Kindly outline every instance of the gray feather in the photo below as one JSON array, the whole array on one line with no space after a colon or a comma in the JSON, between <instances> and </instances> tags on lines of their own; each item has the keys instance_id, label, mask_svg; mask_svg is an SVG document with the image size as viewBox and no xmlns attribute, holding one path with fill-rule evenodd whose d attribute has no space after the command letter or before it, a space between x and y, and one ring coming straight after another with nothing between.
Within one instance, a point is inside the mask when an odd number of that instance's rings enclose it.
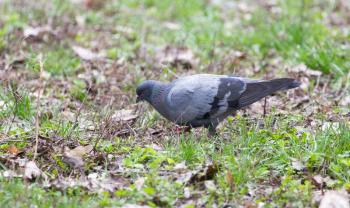
<instances>
[{"instance_id":1,"label":"gray feather","mask_svg":"<svg viewBox=\"0 0 350 208\"><path fill-rule=\"evenodd\" d=\"M263 81L253 82L247 83L246 89L239 99L239 108L241 108L251 104L267 96L272 94L277 91L282 90L291 89L299 86L300 84L293 79L287 78L283 78L279 79L276 79L268 81Z\"/></svg>"}]
</instances>

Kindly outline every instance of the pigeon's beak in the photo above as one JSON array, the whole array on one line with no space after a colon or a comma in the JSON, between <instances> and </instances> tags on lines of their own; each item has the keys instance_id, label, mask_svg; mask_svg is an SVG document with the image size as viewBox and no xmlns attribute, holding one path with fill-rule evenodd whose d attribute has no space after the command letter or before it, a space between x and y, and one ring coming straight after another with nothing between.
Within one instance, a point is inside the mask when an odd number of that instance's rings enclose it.
<instances>
[{"instance_id":1,"label":"pigeon's beak","mask_svg":"<svg viewBox=\"0 0 350 208\"><path fill-rule=\"evenodd\" d=\"M138 102L142 101L142 98L138 96L137 95L136 102L136 103L140 103Z\"/></svg>"}]
</instances>

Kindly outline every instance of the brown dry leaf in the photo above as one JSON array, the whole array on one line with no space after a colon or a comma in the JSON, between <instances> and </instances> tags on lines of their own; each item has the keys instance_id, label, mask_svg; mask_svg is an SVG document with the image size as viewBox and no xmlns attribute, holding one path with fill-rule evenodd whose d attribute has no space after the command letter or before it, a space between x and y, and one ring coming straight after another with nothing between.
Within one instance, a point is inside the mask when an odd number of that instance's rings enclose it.
<instances>
[{"instance_id":1,"label":"brown dry leaf","mask_svg":"<svg viewBox=\"0 0 350 208\"><path fill-rule=\"evenodd\" d=\"M64 110L66 111L62 111L61 114L64 118L65 119L69 120L67 121L75 122L75 116L76 118L75 113L72 112L68 110Z\"/></svg>"},{"instance_id":2,"label":"brown dry leaf","mask_svg":"<svg viewBox=\"0 0 350 208\"><path fill-rule=\"evenodd\" d=\"M188 182L189 183L201 182L202 181L209 180L213 179L213 178L218 171L218 169L216 165L212 163L205 166L205 167L195 172L190 178Z\"/></svg>"},{"instance_id":3,"label":"brown dry leaf","mask_svg":"<svg viewBox=\"0 0 350 208\"><path fill-rule=\"evenodd\" d=\"M102 8L105 2L105 0L84 0L84 4L87 8L92 9L98 9Z\"/></svg>"},{"instance_id":4,"label":"brown dry leaf","mask_svg":"<svg viewBox=\"0 0 350 208\"><path fill-rule=\"evenodd\" d=\"M232 51L229 56L230 57L228 57L231 64L234 65L239 65L242 59L243 60L247 58L247 54L243 52L235 50L236 51Z\"/></svg>"},{"instance_id":5,"label":"brown dry leaf","mask_svg":"<svg viewBox=\"0 0 350 208\"><path fill-rule=\"evenodd\" d=\"M313 70L309 68L304 64L302 64L292 67L288 68L287 71L288 72L292 74L304 75L310 77L317 77L322 75L322 72L320 71Z\"/></svg>"},{"instance_id":6,"label":"brown dry leaf","mask_svg":"<svg viewBox=\"0 0 350 208\"><path fill-rule=\"evenodd\" d=\"M230 186L230 190L233 191L234 189L234 184L235 186L234 181L234 180L232 172L229 170L228 170L225 176L226 181L229 185Z\"/></svg>"},{"instance_id":7,"label":"brown dry leaf","mask_svg":"<svg viewBox=\"0 0 350 208\"><path fill-rule=\"evenodd\" d=\"M30 161L25 164L24 174L24 178L27 179L31 180L36 178L40 176L41 176L42 173L40 169L39 169L34 161Z\"/></svg>"},{"instance_id":8,"label":"brown dry leaf","mask_svg":"<svg viewBox=\"0 0 350 208\"><path fill-rule=\"evenodd\" d=\"M80 168L84 166L83 156L88 153L92 151L93 147L92 145L89 145L85 146L79 146L71 150L68 147L63 154L63 161L75 168Z\"/></svg>"},{"instance_id":9,"label":"brown dry leaf","mask_svg":"<svg viewBox=\"0 0 350 208\"><path fill-rule=\"evenodd\" d=\"M96 53L88 49L78 46L72 46L72 50L82 59L88 61L92 61L101 60L105 58L105 54L100 53Z\"/></svg>"},{"instance_id":10,"label":"brown dry leaf","mask_svg":"<svg viewBox=\"0 0 350 208\"><path fill-rule=\"evenodd\" d=\"M9 153L14 156L17 156L20 152L15 145L10 145L7 150L8 152Z\"/></svg>"},{"instance_id":11,"label":"brown dry leaf","mask_svg":"<svg viewBox=\"0 0 350 208\"><path fill-rule=\"evenodd\" d=\"M327 191L323 197L320 204L319 208L350 208L349 197L348 193L344 190L340 191L335 191L331 190L333 191Z\"/></svg>"},{"instance_id":12,"label":"brown dry leaf","mask_svg":"<svg viewBox=\"0 0 350 208\"><path fill-rule=\"evenodd\" d=\"M45 34L48 34L55 35L55 33L50 26L43 26L39 27L28 27L24 28L23 33L23 35L25 39L29 38L33 38L37 40L38 40L42 39Z\"/></svg>"},{"instance_id":13,"label":"brown dry leaf","mask_svg":"<svg viewBox=\"0 0 350 208\"><path fill-rule=\"evenodd\" d=\"M124 109L116 111L112 116L112 119L119 122L122 121L128 121L136 119L138 117L134 112L133 110L125 109Z\"/></svg>"},{"instance_id":14,"label":"brown dry leaf","mask_svg":"<svg viewBox=\"0 0 350 208\"><path fill-rule=\"evenodd\" d=\"M334 185L335 181L330 178L329 176L325 177L324 177L320 175L316 175L312 177L312 180L315 185L321 188L325 186L330 186Z\"/></svg>"},{"instance_id":15,"label":"brown dry leaf","mask_svg":"<svg viewBox=\"0 0 350 208\"><path fill-rule=\"evenodd\" d=\"M182 169L177 168L182 172L177 179L178 182L180 183L191 184L208 180L212 180L218 170L217 166L211 163L203 167L200 167L198 170L183 172L188 169ZM183 165L180 162L181 166Z\"/></svg>"},{"instance_id":16,"label":"brown dry leaf","mask_svg":"<svg viewBox=\"0 0 350 208\"><path fill-rule=\"evenodd\" d=\"M116 176L113 177L109 176L104 176L100 174L96 173L91 173L93 174L89 174L88 178L90 186L89 189L92 190L101 190L108 191L112 192L118 189L126 187L130 185L128 180L123 177L119 176L118 177Z\"/></svg>"},{"instance_id":17,"label":"brown dry leaf","mask_svg":"<svg viewBox=\"0 0 350 208\"><path fill-rule=\"evenodd\" d=\"M177 47L167 46L161 50L157 52L156 57L156 61L159 63L166 64L170 64L174 66L176 66L181 65L182 67L187 69L194 68L195 65L197 65L197 60L195 57L194 53L189 48L185 47Z\"/></svg>"}]
</instances>

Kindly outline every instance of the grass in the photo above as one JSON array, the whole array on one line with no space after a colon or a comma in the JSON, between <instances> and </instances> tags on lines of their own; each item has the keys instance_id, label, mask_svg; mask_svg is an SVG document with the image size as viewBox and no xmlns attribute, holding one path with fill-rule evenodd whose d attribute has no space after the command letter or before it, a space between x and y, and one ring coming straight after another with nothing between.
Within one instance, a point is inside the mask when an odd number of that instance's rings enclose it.
<instances>
[{"instance_id":1,"label":"grass","mask_svg":"<svg viewBox=\"0 0 350 208\"><path fill-rule=\"evenodd\" d=\"M138 204L153 207L184 207L235 205L263 205L269 207L313 207L318 205L312 201L314 192L323 189L350 189L350 126L343 113L348 113L348 108L341 106L336 99L339 95L349 96L346 89L350 64L348 41L349 33L328 21L333 14L345 15L332 3L317 0L277 1L276 5L265 5L252 2L238 1L239 7L223 0L221 5L198 0L190 1L148 0L141 3L134 0L109 1L100 9L85 9L83 5L76 5L67 0L56 1L21 2L17 5L8 0L0 4L0 67L11 67L4 78L0 77L0 207L119 207L126 204ZM219 136L208 139L206 130L195 130L186 134L176 134L173 130L173 125L166 121L156 112L148 108L137 106L139 116L135 122L117 122L109 117L116 111L122 109L134 109L135 86L143 79L160 79L166 81L173 79L175 74L200 73L216 73L258 77L273 76L287 76L283 69L302 63L312 69L321 71L325 74L318 80L301 74L301 79L307 78L311 83L308 90L301 90L291 96L277 96L280 102L268 104L268 114L263 117L250 109L228 119L220 129ZM67 188L49 188L43 185L61 177L77 179L94 173L123 179L130 183L112 191L90 190L79 186ZM49 178L31 182L17 178L4 177L4 170L20 171L24 168L9 164L7 160L33 159L35 139L35 118L38 112L39 117L40 153L36 161L38 165ZM190 48L198 59L198 64L189 69L178 66L160 66L155 57L161 47L165 46ZM64 162L63 149L90 144L97 148L85 157L84 170L80 172ZM46 39L36 42L26 42L21 35L25 27L50 24L58 35L54 40ZM73 44L106 53L108 61L83 61L70 49ZM45 77L38 79L39 65L38 54L43 54ZM320 185L312 178L318 175L331 178L330 182ZM239 60L231 60L232 51L241 51L245 56ZM35 96L41 86L43 90L39 112ZM11 156L11 146L23 152L16 156ZM17 57L24 57L23 63L15 64L10 62ZM206 165L216 170L212 176L207 172ZM300 97L309 97L306 108ZM209 68L209 64L216 64L216 68ZM252 69L257 67L261 70L255 73ZM204 181L197 178L204 173ZM302 107L290 107L296 103Z\"/></svg>"},{"instance_id":2,"label":"grass","mask_svg":"<svg viewBox=\"0 0 350 208\"><path fill-rule=\"evenodd\" d=\"M20 181L2 179L2 190L7 190L0 194L2 203L19 207L31 204L43 207L48 207L54 203L61 207L70 203L70 207L83 206L97 207L123 203L135 203L146 202L150 205L157 205L154 200L159 198L164 206L174 206L179 197L183 197L184 184L170 182L160 174L165 170L173 171L174 165L185 160L187 165L195 169L209 161L215 161L220 166L219 171L213 179L218 182L214 192L207 190L209 198L205 199L208 205L216 203L222 204L228 201L236 200L246 195L251 187L266 179L275 180L278 185L264 184L273 188L271 193L266 192L265 195L254 197L255 202L262 202L272 206L279 206L287 202L292 202L291 206L300 206L310 204L310 198L315 187L310 176L320 171L331 176L334 181L331 188L349 188L350 180L348 172L349 166L348 152L350 151L349 140L349 125L345 124L338 128L331 127L324 131L320 131L314 135L303 132L299 132L294 128L286 126L278 126L275 131L250 127L243 118L242 123L233 128L237 133L233 133L224 141L219 141L215 144L209 139L196 140L193 134L186 136L180 137L180 143L176 144L172 141L177 138L170 138L172 143L164 152L158 152L151 147L131 147L128 155L123 161L124 167L144 170L148 173L142 175L145 180L141 190L133 185L126 189L121 189L113 193L115 197L104 197L106 193L89 195L82 191L69 189L65 192L47 192L33 184L24 184ZM299 160L308 172L300 172L293 165L293 159ZM227 180L227 174L232 174L234 185L234 191L232 191ZM24 197L19 197L20 193L29 191L31 195ZM48 199L44 204L40 204L41 197ZM199 184L190 184L190 188L195 189ZM130 173L132 178L137 176Z\"/></svg>"}]
</instances>

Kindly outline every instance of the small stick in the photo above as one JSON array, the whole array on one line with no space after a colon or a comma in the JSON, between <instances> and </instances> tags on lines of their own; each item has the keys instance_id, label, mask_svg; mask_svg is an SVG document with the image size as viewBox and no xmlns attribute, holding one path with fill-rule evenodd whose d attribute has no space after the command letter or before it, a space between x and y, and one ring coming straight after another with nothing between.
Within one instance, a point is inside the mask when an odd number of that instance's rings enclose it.
<instances>
[{"instance_id":1,"label":"small stick","mask_svg":"<svg viewBox=\"0 0 350 208\"><path fill-rule=\"evenodd\" d=\"M43 86L41 86L38 91L37 100L37 110L36 114L35 129L35 142L34 153L33 162L36 159L37 155L38 144L39 136L39 121L40 103L40 99L41 93L40 95L42 88L43 90ZM40 66L39 79L40 83L42 83L42 78L43 68L43 58L42 54L39 54L38 57L38 61Z\"/></svg>"}]
</instances>

